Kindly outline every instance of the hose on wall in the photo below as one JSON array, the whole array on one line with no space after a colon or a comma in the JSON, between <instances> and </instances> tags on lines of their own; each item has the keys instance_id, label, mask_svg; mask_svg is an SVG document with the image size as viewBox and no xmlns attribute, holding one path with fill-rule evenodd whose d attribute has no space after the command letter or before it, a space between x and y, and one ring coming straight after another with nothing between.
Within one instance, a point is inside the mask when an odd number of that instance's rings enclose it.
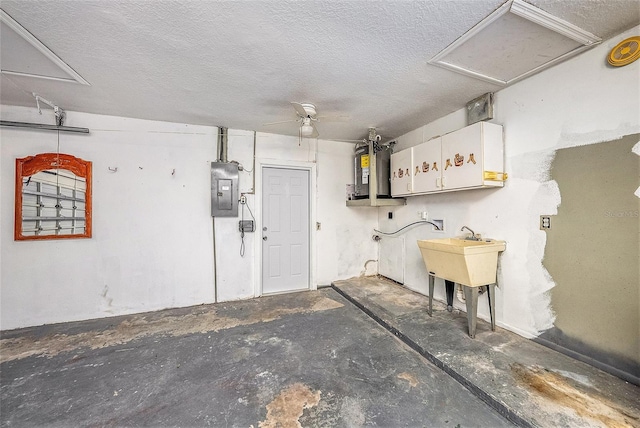
<instances>
[{"instance_id":1,"label":"hose on wall","mask_svg":"<svg viewBox=\"0 0 640 428\"><path fill-rule=\"evenodd\" d=\"M441 230L439 226L436 224L432 222L425 220L421 220L423 221L419 221L411 223L393 232L383 232L376 229L373 230L377 233L379 233L385 235L394 235L406 229L411 226L419 224L429 224L436 228L436 230Z\"/></svg>"}]
</instances>

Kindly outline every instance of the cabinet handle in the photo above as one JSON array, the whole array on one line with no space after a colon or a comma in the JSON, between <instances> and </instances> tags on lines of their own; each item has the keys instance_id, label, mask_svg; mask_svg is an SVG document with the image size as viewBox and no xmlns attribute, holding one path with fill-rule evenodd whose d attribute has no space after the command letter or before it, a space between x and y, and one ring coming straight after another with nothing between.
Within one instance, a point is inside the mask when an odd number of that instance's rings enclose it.
<instances>
[{"instance_id":1,"label":"cabinet handle","mask_svg":"<svg viewBox=\"0 0 640 428\"><path fill-rule=\"evenodd\" d=\"M441 180L439 176L437 179L436 177L436 187L439 188L441 187L440 182L440 181Z\"/></svg>"},{"instance_id":2,"label":"cabinet handle","mask_svg":"<svg viewBox=\"0 0 640 428\"><path fill-rule=\"evenodd\" d=\"M411 189L411 183L407 183L407 191L409 191L410 193Z\"/></svg>"},{"instance_id":3,"label":"cabinet handle","mask_svg":"<svg viewBox=\"0 0 640 428\"><path fill-rule=\"evenodd\" d=\"M508 174L503 172L488 171L484 171L483 176L484 180L493 181L506 181L508 177Z\"/></svg>"},{"instance_id":4,"label":"cabinet handle","mask_svg":"<svg viewBox=\"0 0 640 428\"><path fill-rule=\"evenodd\" d=\"M445 177L442 177L441 182L441 187L444 188L446 187L446 182Z\"/></svg>"}]
</instances>

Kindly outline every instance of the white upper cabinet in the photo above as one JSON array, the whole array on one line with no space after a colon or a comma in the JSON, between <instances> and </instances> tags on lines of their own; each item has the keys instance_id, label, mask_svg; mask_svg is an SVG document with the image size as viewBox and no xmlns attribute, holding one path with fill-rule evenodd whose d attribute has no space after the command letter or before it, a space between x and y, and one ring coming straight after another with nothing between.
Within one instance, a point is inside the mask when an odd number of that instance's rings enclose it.
<instances>
[{"instance_id":1,"label":"white upper cabinet","mask_svg":"<svg viewBox=\"0 0 640 428\"><path fill-rule=\"evenodd\" d=\"M413 166L412 171L413 177L413 193L428 193L440 190L441 182L442 160L441 151L441 138L437 137L417 146L413 147Z\"/></svg>"},{"instance_id":2,"label":"white upper cabinet","mask_svg":"<svg viewBox=\"0 0 640 428\"><path fill-rule=\"evenodd\" d=\"M503 130L501 125L483 122L479 122L442 136L442 160L443 164L442 175L442 191L459 189L485 187L502 187L506 178L504 173Z\"/></svg>"},{"instance_id":3,"label":"white upper cabinet","mask_svg":"<svg viewBox=\"0 0 640 428\"><path fill-rule=\"evenodd\" d=\"M484 122L479 122L469 126L404 150L392 155L391 160L392 177L391 186L392 196L403 196L488 187L503 187L507 176L504 172L504 150L502 126Z\"/></svg>"},{"instance_id":4,"label":"white upper cabinet","mask_svg":"<svg viewBox=\"0 0 640 428\"><path fill-rule=\"evenodd\" d=\"M455 189L482 186L483 182L483 138L481 130L484 123L477 123L446 135L442 136L442 152L443 168L442 172L443 180L443 189Z\"/></svg>"},{"instance_id":5,"label":"white upper cabinet","mask_svg":"<svg viewBox=\"0 0 640 428\"><path fill-rule=\"evenodd\" d=\"M392 196L403 196L412 194L412 154L413 148L409 148L398 152L391 155L391 192Z\"/></svg>"}]
</instances>

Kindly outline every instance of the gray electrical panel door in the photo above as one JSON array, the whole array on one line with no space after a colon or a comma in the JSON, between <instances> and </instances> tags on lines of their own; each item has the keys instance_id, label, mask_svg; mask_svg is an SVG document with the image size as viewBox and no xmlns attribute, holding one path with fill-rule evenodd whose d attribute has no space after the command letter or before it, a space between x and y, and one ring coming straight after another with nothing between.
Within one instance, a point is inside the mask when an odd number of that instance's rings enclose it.
<instances>
[{"instance_id":1,"label":"gray electrical panel door","mask_svg":"<svg viewBox=\"0 0 640 428\"><path fill-rule=\"evenodd\" d=\"M232 163L212 162L211 165L211 213L213 217L238 217L239 183L239 174L237 165Z\"/></svg>"}]
</instances>

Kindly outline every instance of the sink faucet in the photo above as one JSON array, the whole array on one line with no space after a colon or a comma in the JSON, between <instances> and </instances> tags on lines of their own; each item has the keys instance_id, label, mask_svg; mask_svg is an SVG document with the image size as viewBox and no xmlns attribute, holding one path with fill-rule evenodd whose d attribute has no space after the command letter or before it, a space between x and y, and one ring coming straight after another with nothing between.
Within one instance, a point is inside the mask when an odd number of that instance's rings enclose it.
<instances>
[{"instance_id":1,"label":"sink faucet","mask_svg":"<svg viewBox=\"0 0 640 428\"><path fill-rule=\"evenodd\" d=\"M480 238L476 236L475 232L473 230L466 226L461 227L461 231L464 231L466 228L470 233L471 231L471 236L466 238L466 239L470 240L479 241L480 239Z\"/></svg>"}]
</instances>

